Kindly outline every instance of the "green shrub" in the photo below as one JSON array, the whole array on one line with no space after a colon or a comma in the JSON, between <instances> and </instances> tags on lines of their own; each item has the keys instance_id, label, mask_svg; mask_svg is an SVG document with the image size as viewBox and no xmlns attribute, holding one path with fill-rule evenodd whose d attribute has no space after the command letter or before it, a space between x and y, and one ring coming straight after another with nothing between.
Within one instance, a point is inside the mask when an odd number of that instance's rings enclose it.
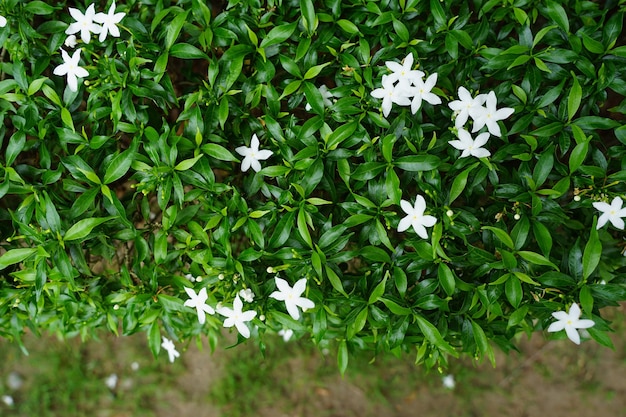
<instances>
[{"instance_id":1,"label":"green shrub","mask_svg":"<svg viewBox=\"0 0 626 417\"><path fill-rule=\"evenodd\" d=\"M224 325L264 346L265 335L285 329L337 350L340 369L345 370L350 350L400 354L416 349L416 362L441 367L460 352L494 361L492 345L514 350L514 335L564 327L573 341L590 318L595 324L587 332L600 344L612 346L602 309L626 298L622 197L626 196L626 47L623 32L625 1L231 0L226 4L199 1L129 0L118 5L6 0L0 8L8 23L1 30L0 334L20 343L20 334L43 331L84 338L103 326L115 334L146 332L153 353L206 334L213 349ZM108 33L90 36L74 23L85 13L109 13ZM76 49L66 32L78 31Z\"/></svg>"}]
</instances>

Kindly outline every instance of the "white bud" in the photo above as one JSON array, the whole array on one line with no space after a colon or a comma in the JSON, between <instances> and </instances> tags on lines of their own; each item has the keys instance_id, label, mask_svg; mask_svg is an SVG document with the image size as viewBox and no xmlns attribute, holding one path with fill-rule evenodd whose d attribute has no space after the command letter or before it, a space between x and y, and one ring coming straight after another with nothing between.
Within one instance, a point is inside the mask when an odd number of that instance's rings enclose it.
<instances>
[{"instance_id":1,"label":"white bud","mask_svg":"<svg viewBox=\"0 0 626 417\"><path fill-rule=\"evenodd\" d=\"M450 210L447 210L446 214L448 217L452 217L454 213L453 211L449 209Z\"/></svg>"},{"instance_id":2,"label":"white bud","mask_svg":"<svg viewBox=\"0 0 626 417\"><path fill-rule=\"evenodd\" d=\"M573 197L574 201L578 202L581 201L581 197L578 195L577 195Z\"/></svg>"},{"instance_id":3,"label":"white bud","mask_svg":"<svg viewBox=\"0 0 626 417\"><path fill-rule=\"evenodd\" d=\"M518 220L522 217L520 215L516 213L514 216L515 221L516 220Z\"/></svg>"}]
</instances>

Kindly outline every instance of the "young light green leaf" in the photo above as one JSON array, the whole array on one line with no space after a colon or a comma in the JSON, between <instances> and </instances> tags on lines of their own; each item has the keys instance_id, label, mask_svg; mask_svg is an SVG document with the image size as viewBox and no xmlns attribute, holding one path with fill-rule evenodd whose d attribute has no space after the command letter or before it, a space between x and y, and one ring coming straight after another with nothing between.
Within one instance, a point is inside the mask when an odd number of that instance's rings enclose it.
<instances>
[{"instance_id":1,"label":"young light green leaf","mask_svg":"<svg viewBox=\"0 0 626 417\"><path fill-rule=\"evenodd\" d=\"M82 239L86 237L95 227L112 219L114 217L104 217L100 218L91 218L83 219L79 221L69 228L66 232L63 238L64 241L69 241Z\"/></svg>"}]
</instances>

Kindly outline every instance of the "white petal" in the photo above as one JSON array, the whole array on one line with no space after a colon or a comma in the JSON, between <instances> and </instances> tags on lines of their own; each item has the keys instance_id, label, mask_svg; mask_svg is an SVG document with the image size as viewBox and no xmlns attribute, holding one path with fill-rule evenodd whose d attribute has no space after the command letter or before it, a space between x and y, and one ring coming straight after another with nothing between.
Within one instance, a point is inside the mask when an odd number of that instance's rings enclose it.
<instances>
[{"instance_id":1,"label":"white petal","mask_svg":"<svg viewBox=\"0 0 626 417\"><path fill-rule=\"evenodd\" d=\"M412 222L411 216L407 216L400 220L400 221L397 228L398 232L403 232L405 231L411 226Z\"/></svg>"},{"instance_id":2,"label":"white petal","mask_svg":"<svg viewBox=\"0 0 626 417\"><path fill-rule=\"evenodd\" d=\"M570 318L577 319L580 317L581 313L580 307L579 307L577 303L573 303L570 308L568 312L569 319Z\"/></svg>"},{"instance_id":3,"label":"white petal","mask_svg":"<svg viewBox=\"0 0 626 417\"><path fill-rule=\"evenodd\" d=\"M581 329L586 329L594 326L595 324L596 323L592 320L586 319L581 319L583 320L579 320L576 324L575 327Z\"/></svg>"},{"instance_id":4,"label":"white petal","mask_svg":"<svg viewBox=\"0 0 626 417\"><path fill-rule=\"evenodd\" d=\"M291 302L285 302L286 307L288 312L293 319L298 321L300 317L300 313L295 303Z\"/></svg>"},{"instance_id":5,"label":"white petal","mask_svg":"<svg viewBox=\"0 0 626 417\"><path fill-rule=\"evenodd\" d=\"M239 333L245 338L249 338L250 336L250 331L246 324L240 321L238 321L234 323Z\"/></svg>"},{"instance_id":6,"label":"white petal","mask_svg":"<svg viewBox=\"0 0 626 417\"><path fill-rule=\"evenodd\" d=\"M412 214L413 212L413 207L409 202L405 200L401 200L400 203L400 205L403 211L408 214Z\"/></svg>"},{"instance_id":7,"label":"white petal","mask_svg":"<svg viewBox=\"0 0 626 417\"><path fill-rule=\"evenodd\" d=\"M311 300L306 298L300 297L299 299L298 297L296 304L302 308L305 309L311 309L315 307L315 303Z\"/></svg>"},{"instance_id":8,"label":"white petal","mask_svg":"<svg viewBox=\"0 0 626 417\"><path fill-rule=\"evenodd\" d=\"M557 321L552 323L551 323L547 330L549 332L557 332L563 330L565 327L565 322L563 321Z\"/></svg>"},{"instance_id":9,"label":"white petal","mask_svg":"<svg viewBox=\"0 0 626 417\"><path fill-rule=\"evenodd\" d=\"M253 134L251 141L251 147L249 147L255 151L258 151L260 143L258 138L256 134Z\"/></svg>"},{"instance_id":10,"label":"white petal","mask_svg":"<svg viewBox=\"0 0 626 417\"><path fill-rule=\"evenodd\" d=\"M476 148L471 151L471 155L472 155L478 158L488 157L491 155L490 151L487 150L483 148Z\"/></svg>"},{"instance_id":11,"label":"white petal","mask_svg":"<svg viewBox=\"0 0 626 417\"><path fill-rule=\"evenodd\" d=\"M427 232L425 228L422 224L417 223L413 223L413 227L415 231L421 238L426 239L428 238Z\"/></svg>"},{"instance_id":12,"label":"white petal","mask_svg":"<svg viewBox=\"0 0 626 417\"><path fill-rule=\"evenodd\" d=\"M623 219L619 217L615 216L614 216L610 218L612 225L618 229L623 230L625 227L625 223Z\"/></svg>"},{"instance_id":13,"label":"white petal","mask_svg":"<svg viewBox=\"0 0 626 417\"><path fill-rule=\"evenodd\" d=\"M426 207L426 203L424 198L420 195L419 194L416 196L416 200L414 204L414 212L415 212L421 215L424 211Z\"/></svg>"},{"instance_id":14,"label":"white petal","mask_svg":"<svg viewBox=\"0 0 626 417\"><path fill-rule=\"evenodd\" d=\"M256 159L259 160L264 160L268 159L272 154L273 156L273 152L269 150L259 150L256 154Z\"/></svg>"},{"instance_id":15,"label":"white petal","mask_svg":"<svg viewBox=\"0 0 626 417\"><path fill-rule=\"evenodd\" d=\"M427 227L431 227L435 225L437 221L437 220L434 216L428 215L426 215L422 217L422 224Z\"/></svg>"},{"instance_id":16,"label":"white petal","mask_svg":"<svg viewBox=\"0 0 626 417\"><path fill-rule=\"evenodd\" d=\"M574 343L578 345L580 344L580 336L577 330L571 326L566 326L565 329L567 335L570 340Z\"/></svg>"},{"instance_id":17,"label":"white petal","mask_svg":"<svg viewBox=\"0 0 626 417\"><path fill-rule=\"evenodd\" d=\"M298 297L303 293L305 292L307 279L306 278L302 278L295 283L293 287L293 294Z\"/></svg>"},{"instance_id":18,"label":"white petal","mask_svg":"<svg viewBox=\"0 0 626 417\"><path fill-rule=\"evenodd\" d=\"M253 158L250 158L250 163L252 168L255 172L259 172L261 169L262 168L258 160Z\"/></svg>"},{"instance_id":19,"label":"white petal","mask_svg":"<svg viewBox=\"0 0 626 417\"><path fill-rule=\"evenodd\" d=\"M243 160L241 166L242 173L243 172L245 172L250 168L252 161L256 161L254 159L248 156L246 156Z\"/></svg>"}]
</instances>

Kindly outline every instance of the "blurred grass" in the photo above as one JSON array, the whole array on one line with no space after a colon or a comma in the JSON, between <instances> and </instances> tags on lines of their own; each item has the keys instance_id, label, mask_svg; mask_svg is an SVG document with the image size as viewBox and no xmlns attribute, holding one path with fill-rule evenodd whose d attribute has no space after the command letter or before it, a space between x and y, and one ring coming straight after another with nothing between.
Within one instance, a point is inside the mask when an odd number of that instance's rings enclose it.
<instances>
[{"instance_id":1,"label":"blurred grass","mask_svg":"<svg viewBox=\"0 0 626 417\"><path fill-rule=\"evenodd\" d=\"M216 353L198 349L194 344L177 346L182 358L170 365L164 352L156 361L151 356L143 335L119 338L108 335L99 340L82 343L78 340L59 341L51 337L36 338L28 335L24 341L31 354L25 357L16 345L0 339L0 396L11 396L15 404L10 407L0 400L0 416L30 417L34 416L149 417L241 417L246 416L357 417L452 416L457 417L567 415L571 417L594 415L626 415L626 364L623 307L609 312L615 319L615 352L589 341L577 346L566 340L547 340L539 333L529 340L521 334L519 341L521 353L497 354L498 367L468 361L453 361L446 372L454 375L456 387L453 391L442 386L442 375L435 371L428 374L413 364L412 354L399 359L391 356L373 358L366 354L351 356L348 371L343 378L339 375L334 354L320 352L307 340L285 343L278 337L266 337L267 348L263 356L254 341L226 350L228 336ZM111 390L104 382L111 374L117 375L117 384ZM8 385L17 378L23 382L19 389Z\"/></svg>"}]
</instances>

